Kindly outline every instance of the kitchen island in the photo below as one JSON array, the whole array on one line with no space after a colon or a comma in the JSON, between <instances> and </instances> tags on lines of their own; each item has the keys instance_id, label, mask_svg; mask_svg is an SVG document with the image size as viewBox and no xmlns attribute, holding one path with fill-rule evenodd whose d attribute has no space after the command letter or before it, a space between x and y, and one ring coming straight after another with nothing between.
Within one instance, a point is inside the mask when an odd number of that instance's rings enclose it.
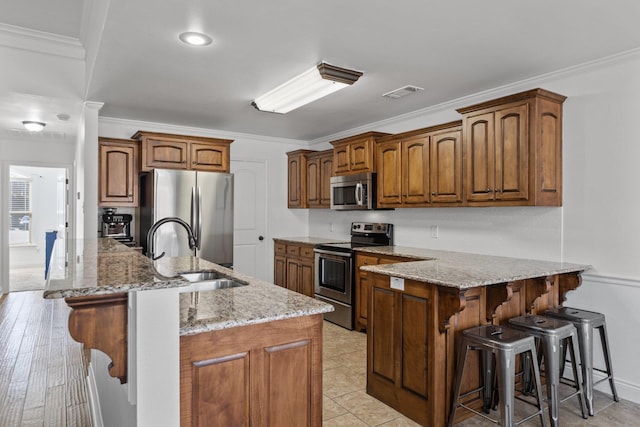
<instances>
[{"instance_id":1,"label":"kitchen island","mask_svg":"<svg viewBox=\"0 0 640 427\"><path fill-rule=\"evenodd\" d=\"M307 425L320 426L322 413L322 313L332 310L331 306L195 257L165 258L153 261L109 238L75 241L67 262L54 254L44 296L48 298L63 298L72 309L69 319L69 329L72 337L89 348L101 350L110 357L109 373L125 386L108 386L116 393L124 394L128 407L118 409L130 413L134 425L273 425L283 425L284 419ZM206 271L242 284L234 288L192 292L194 286L178 274ZM92 403L101 403L99 396Z\"/></svg>"},{"instance_id":2,"label":"kitchen island","mask_svg":"<svg viewBox=\"0 0 640 427\"><path fill-rule=\"evenodd\" d=\"M424 249L390 246L358 248L356 257L371 259L401 258L407 262L362 266L361 271L366 274L368 319L367 326L367 393L386 403L422 425L437 427L446 425L451 405L457 339L464 329L486 324L501 324L514 316L543 313L547 308L559 306L565 299L566 293L577 288L581 284L580 274L591 266L585 265L523 259ZM477 388L480 383L480 360L470 358L469 363L476 363L479 368L465 370L462 393ZM473 414L466 411L457 411L456 422Z\"/></svg>"}]
</instances>

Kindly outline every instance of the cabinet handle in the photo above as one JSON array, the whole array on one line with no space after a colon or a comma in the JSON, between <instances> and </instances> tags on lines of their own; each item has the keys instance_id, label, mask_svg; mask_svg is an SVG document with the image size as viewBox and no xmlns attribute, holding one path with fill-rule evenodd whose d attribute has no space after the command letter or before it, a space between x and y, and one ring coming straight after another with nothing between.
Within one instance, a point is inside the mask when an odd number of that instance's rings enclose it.
<instances>
[{"instance_id":1,"label":"cabinet handle","mask_svg":"<svg viewBox=\"0 0 640 427\"><path fill-rule=\"evenodd\" d=\"M437 194L434 192L432 192L431 195L434 196Z\"/></svg>"},{"instance_id":2,"label":"cabinet handle","mask_svg":"<svg viewBox=\"0 0 640 427\"><path fill-rule=\"evenodd\" d=\"M133 197L133 195L131 194L129 194L128 197Z\"/></svg>"},{"instance_id":3,"label":"cabinet handle","mask_svg":"<svg viewBox=\"0 0 640 427\"><path fill-rule=\"evenodd\" d=\"M492 189L488 188L483 192L488 193L492 192L491 191L491 190Z\"/></svg>"},{"instance_id":4,"label":"cabinet handle","mask_svg":"<svg viewBox=\"0 0 640 427\"><path fill-rule=\"evenodd\" d=\"M183 163L183 164L188 162L185 161L187 160L184 160L180 162Z\"/></svg>"},{"instance_id":5,"label":"cabinet handle","mask_svg":"<svg viewBox=\"0 0 640 427\"><path fill-rule=\"evenodd\" d=\"M498 188L496 188L495 187L494 192L498 193L496 192L499 192Z\"/></svg>"},{"instance_id":6,"label":"cabinet handle","mask_svg":"<svg viewBox=\"0 0 640 427\"><path fill-rule=\"evenodd\" d=\"M198 163L196 161L192 161L192 165L193 163L194 165Z\"/></svg>"}]
</instances>

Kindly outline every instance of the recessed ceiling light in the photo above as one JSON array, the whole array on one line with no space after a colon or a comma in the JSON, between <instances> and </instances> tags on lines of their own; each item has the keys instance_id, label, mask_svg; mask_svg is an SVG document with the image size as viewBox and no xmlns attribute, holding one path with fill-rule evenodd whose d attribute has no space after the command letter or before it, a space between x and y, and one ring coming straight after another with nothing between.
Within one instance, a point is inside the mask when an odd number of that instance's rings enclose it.
<instances>
[{"instance_id":1,"label":"recessed ceiling light","mask_svg":"<svg viewBox=\"0 0 640 427\"><path fill-rule=\"evenodd\" d=\"M42 122L32 121L22 121L23 126L28 130L34 132L39 132L43 130L46 125L46 124Z\"/></svg>"},{"instance_id":2,"label":"recessed ceiling light","mask_svg":"<svg viewBox=\"0 0 640 427\"><path fill-rule=\"evenodd\" d=\"M184 43L193 46L206 46L212 44L212 38L205 34L197 32L184 32L179 35L179 39Z\"/></svg>"}]
</instances>

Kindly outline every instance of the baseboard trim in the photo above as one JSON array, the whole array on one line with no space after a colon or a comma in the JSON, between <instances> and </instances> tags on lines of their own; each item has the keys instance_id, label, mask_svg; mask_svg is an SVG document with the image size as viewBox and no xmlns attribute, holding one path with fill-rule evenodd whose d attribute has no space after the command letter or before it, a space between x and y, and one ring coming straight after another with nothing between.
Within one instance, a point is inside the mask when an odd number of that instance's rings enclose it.
<instances>
[{"instance_id":1,"label":"baseboard trim","mask_svg":"<svg viewBox=\"0 0 640 427\"><path fill-rule=\"evenodd\" d=\"M95 376L93 368L93 364L90 363L88 369L88 374L87 378L89 397L89 402L93 427L104 427L97 387Z\"/></svg>"}]
</instances>

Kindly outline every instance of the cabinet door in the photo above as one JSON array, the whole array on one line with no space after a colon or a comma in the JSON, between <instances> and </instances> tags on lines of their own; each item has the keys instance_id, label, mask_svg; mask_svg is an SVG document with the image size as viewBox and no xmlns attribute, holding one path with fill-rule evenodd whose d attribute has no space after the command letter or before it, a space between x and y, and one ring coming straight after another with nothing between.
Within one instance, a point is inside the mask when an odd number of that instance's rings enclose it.
<instances>
[{"instance_id":1,"label":"cabinet door","mask_svg":"<svg viewBox=\"0 0 640 427\"><path fill-rule=\"evenodd\" d=\"M189 147L187 142L175 141L167 141L148 138L142 143L146 145L146 156L145 163L148 168L181 169L187 169L189 158Z\"/></svg>"},{"instance_id":2,"label":"cabinet door","mask_svg":"<svg viewBox=\"0 0 640 427\"><path fill-rule=\"evenodd\" d=\"M320 177L321 175L320 184L320 205L323 207L330 207L331 188L330 187L330 179L333 174L333 153L331 152L327 155L320 158Z\"/></svg>"},{"instance_id":3,"label":"cabinet door","mask_svg":"<svg viewBox=\"0 0 640 427\"><path fill-rule=\"evenodd\" d=\"M462 169L462 136L460 130L437 133L431 135L430 178L431 192L431 201L433 204L442 203L457 203L462 201L462 182L463 178Z\"/></svg>"},{"instance_id":4,"label":"cabinet door","mask_svg":"<svg viewBox=\"0 0 640 427\"><path fill-rule=\"evenodd\" d=\"M111 206L129 206L134 207L138 205L137 188L138 188L137 177L138 148L136 145L114 144L101 143L99 154L99 204Z\"/></svg>"},{"instance_id":5,"label":"cabinet door","mask_svg":"<svg viewBox=\"0 0 640 427\"><path fill-rule=\"evenodd\" d=\"M251 393L250 352L243 351L232 354L192 362L193 387L192 391L191 426L205 427L215 425L225 426L238 425L249 425L251 404Z\"/></svg>"},{"instance_id":6,"label":"cabinet door","mask_svg":"<svg viewBox=\"0 0 640 427\"><path fill-rule=\"evenodd\" d=\"M314 262L307 260L302 260L299 266L299 279L298 292L310 297L314 297Z\"/></svg>"},{"instance_id":7,"label":"cabinet door","mask_svg":"<svg viewBox=\"0 0 640 427\"><path fill-rule=\"evenodd\" d=\"M299 292L301 288L300 283L300 260L297 259L287 258L286 263L286 288L292 291Z\"/></svg>"},{"instance_id":8,"label":"cabinet door","mask_svg":"<svg viewBox=\"0 0 640 427\"><path fill-rule=\"evenodd\" d=\"M350 158L350 172L369 172L373 171L373 139L367 139L360 141L356 141L349 144Z\"/></svg>"},{"instance_id":9,"label":"cabinet door","mask_svg":"<svg viewBox=\"0 0 640 427\"><path fill-rule=\"evenodd\" d=\"M500 200L528 200L529 159L528 138L528 103L513 106L495 111L495 199Z\"/></svg>"},{"instance_id":10,"label":"cabinet door","mask_svg":"<svg viewBox=\"0 0 640 427\"><path fill-rule=\"evenodd\" d=\"M466 122L465 127L466 176L466 199L469 201L488 201L493 199L495 186L494 179L495 170L494 155L495 142L494 131L494 112L490 112L469 117Z\"/></svg>"},{"instance_id":11,"label":"cabinet door","mask_svg":"<svg viewBox=\"0 0 640 427\"><path fill-rule=\"evenodd\" d=\"M402 192L403 204L410 205L424 205L428 203L430 198L429 181L429 157L430 153L429 146L430 137L426 136L416 138L402 141Z\"/></svg>"},{"instance_id":12,"label":"cabinet door","mask_svg":"<svg viewBox=\"0 0 640 427\"><path fill-rule=\"evenodd\" d=\"M359 270L361 266L378 264L378 257L356 254L355 297L356 305L355 309L356 323L356 329L360 331L367 328L367 321L368 301L370 294L370 284L368 280L367 272Z\"/></svg>"},{"instance_id":13,"label":"cabinet door","mask_svg":"<svg viewBox=\"0 0 640 427\"><path fill-rule=\"evenodd\" d=\"M219 172L229 172L229 145L223 145L199 143L191 142L190 146L191 164L190 168L195 170Z\"/></svg>"},{"instance_id":14,"label":"cabinet door","mask_svg":"<svg viewBox=\"0 0 640 427\"><path fill-rule=\"evenodd\" d=\"M306 191L306 158L301 155L294 155L288 157L288 208L302 208L306 207L306 195L304 194Z\"/></svg>"},{"instance_id":15,"label":"cabinet door","mask_svg":"<svg viewBox=\"0 0 640 427\"><path fill-rule=\"evenodd\" d=\"M307 174L307 203L309 208L319 207L321 204L321 162L319 157L314 157L307 160L306 168Z\"/></svg>"},{"instance_id":16,"label":"cabinet door","mask_svg":"<svg viewBox=\"0 0 640 427\"><path fill-rule=\"evenodd\" d=\"M402 153L400 141L389 141L377 144L376 152L377 170L377 180L378 190L377 188L378 205L382 207L400 206L402 202L402 166L401 159Z\"/></svg>"},{"instance_id":17,"label":"cabinet door","mask_svg":"<svg viewBox=\"0 0 640 427\"><path fill-rule=\"evenodd\" d=\"M348 144L343 144L334 147L334 161L333 161L336 174L344 174L350 172L350 153Z\"/></svg>"},{"instance_id":18,"label":"cabinet door","mask_svg":"<svg viewBox=\"0 0 640 427\"><path fill-rule=\"evenodd\" d=\"M274 258L274 284L283 287L287 287L286 276L286 258L283 256L279 256L277 254Z\"/></svg>"}]
</instances>

